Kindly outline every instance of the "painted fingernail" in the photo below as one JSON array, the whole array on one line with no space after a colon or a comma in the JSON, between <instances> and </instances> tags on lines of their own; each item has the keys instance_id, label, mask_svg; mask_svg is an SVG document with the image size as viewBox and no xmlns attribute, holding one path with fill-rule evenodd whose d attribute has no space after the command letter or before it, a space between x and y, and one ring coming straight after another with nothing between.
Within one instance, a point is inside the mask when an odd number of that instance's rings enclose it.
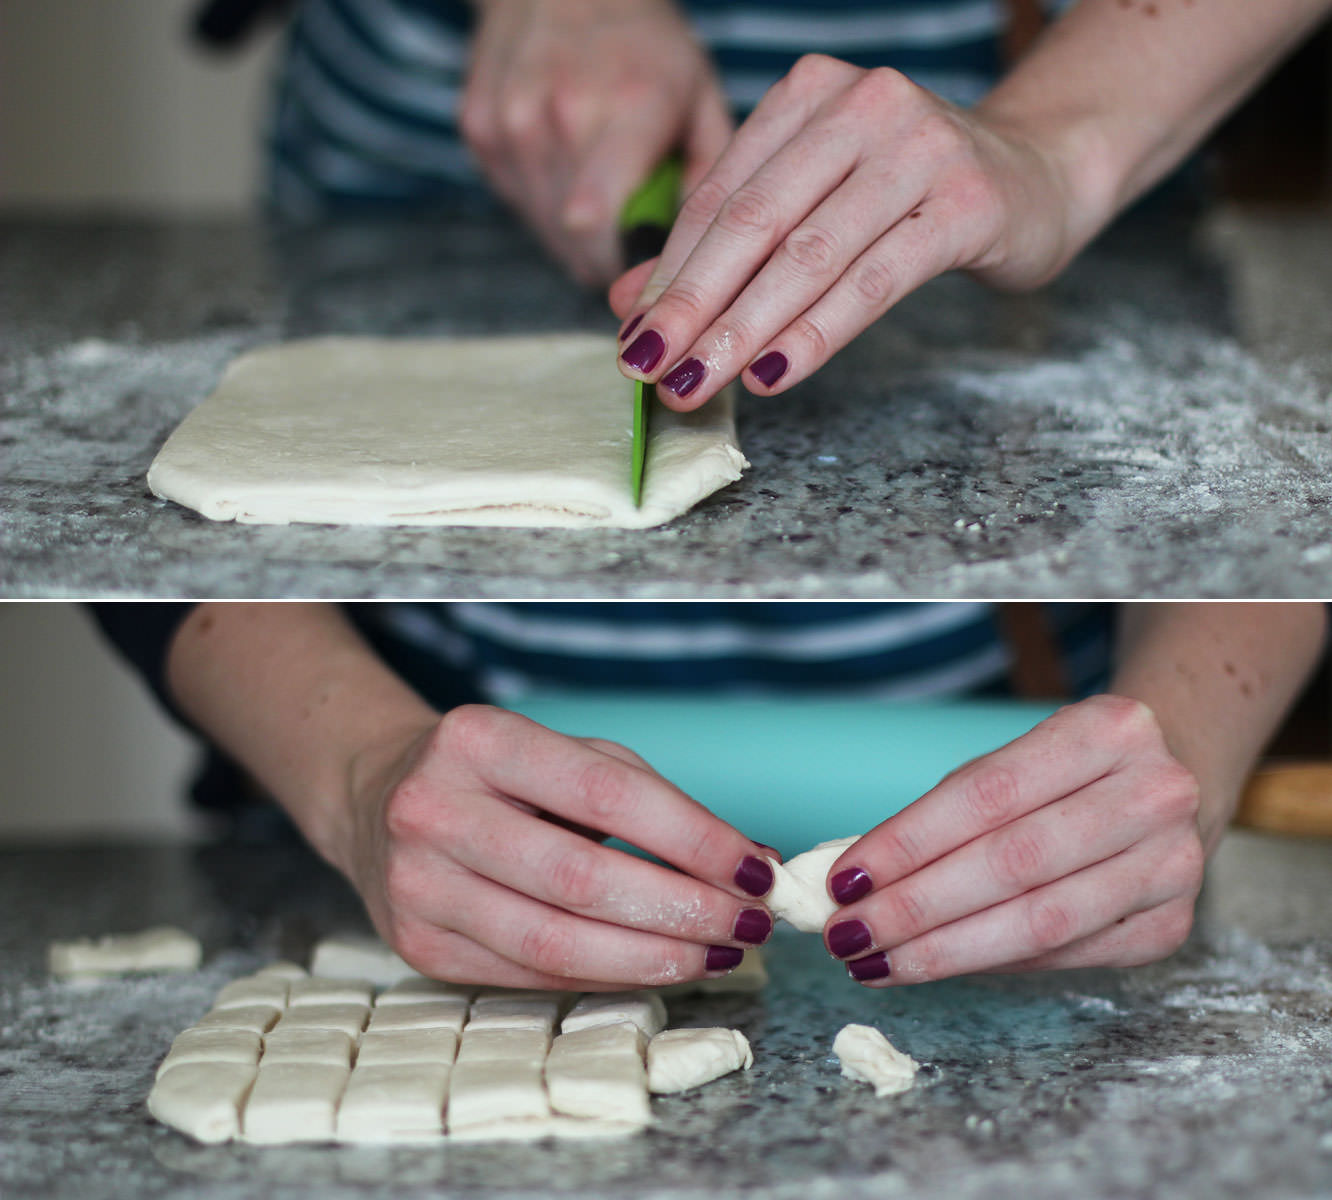
<instances>
[{"instance_id":1,"label":"painted fingernail","mask_svg":"<svg viewBox=\"0 0 1332 1200\"><path fill-rule=\"evenodd\" d=\"M733 929L733 935L736 940L752 944L761 944L770 936L773 926L772 917L764 908L744 909L738 916Z\"/></svg>"},{"instance_id":2,"label":"painted fingernail","mask_svg":"<svg viewBox=\"0 0 1332 1200\"><path fill-rule=\"evenodd\" d=\"M683 361L666 374L660 381L660 385L680 397L686 396L696 388L705 374L705 367L701 360L692 357Z\"/></svg>"},{"instance_id":3,"label":"painted fingernail","mask_svg":"<svg viewBox=\"0 0 1332 1200\"><path fill-rule=\"evenodd\" d=\"M744 956L744 950L735 947L719 946L709 946L705 958L705 968L708 972L727 971L735 969L741 962Z\"/></svg>"},{"instance_id":4,"label":"painted fingernail","mask_svg":"<svg viewBox=\"0 0 1332 1200\"><path fill-rule=\"evenodd\" d=\"M839 959L847 959L862 953L872 945L873 938L869 927L862 920L854 919L835 924L827 932L827 944L832 954Z\"/></svg>"},{"instance_id":5,"label":"painted fingernail","mask_svg":"<svg viewBox=\"0 0 1332 1200\"><path fill-rule=\"evenodd\" d=\"M621 356L622 360L633 369L645 374L649 372L658 364L665 350L665 342L661 335L654 330L647 330L636 338Z\"/></svg>"},{"instance_id":6,"label":"painted fingernail","mask_svg":"<svg viewBox=\"0 0 1332 1200\"><path fill-rule=\"evenodd\" d=\"M734 879L737 886L752 896L763 896L773 887L774 879L772 867L764 861L754 856L746 856L735 870Z\"/></svg>"},{"instance_id":7,"label":"painted fingernail","mask_svg":"<svg viewBox=\"0 0 1332 1200\"><path fill-rule=\"evenodd\" d=\"M771 351L762 356L750 365L750 372L766 387L772 387L788 368L789 364L785 355L778 351Z\"/></svg>"},{"instance_id":8,"label":"painted fingernail","mask_svg":"<svg viewBox=\"0 0 1332 1200\"><path fill-rule=\"evenodd\" d=\"M880 951L862 958L854 960L847 964L848 972L852 978L858 982L868 982L888 978L891 974L891 969L886 952Z\"/></svg>"},{"instance_id":9,"label":"painted fingernail","mask_svg":"<svg viewBox=\"0 0 1332 1200\"><path fill-rule=\"evenodd\" d=\"M861 868L853 867L841 871L832 877L829 884L831 895L840 904L849 904L868 894L873 886L870 876Z\"/></svg>"},{"instance_id":10,"label":"painted fingernail","mask_svg":"<svg viewBox=\"0 0 1332 1200\"><path fill-rule=\"evenodd\" d=\"M639 313L631 319L619 334L619 341L623 342L631 335L638 326L642 320L644 313Z\"/></svg>"}]
</instances>

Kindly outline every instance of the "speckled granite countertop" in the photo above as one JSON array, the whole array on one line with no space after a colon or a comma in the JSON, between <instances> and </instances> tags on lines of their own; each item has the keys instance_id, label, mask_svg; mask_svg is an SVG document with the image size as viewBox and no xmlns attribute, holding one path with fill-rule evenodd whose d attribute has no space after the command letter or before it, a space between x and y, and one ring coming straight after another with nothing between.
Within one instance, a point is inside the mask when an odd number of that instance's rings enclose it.
<instances>
[{"instance_id":1,"label":"speckled granite countertop","mask_svg":"<svg viewBox=\"0 0 1332 1200\"><path fill-rule=\"evenodd\" d=\"M333 227L270 239L259 226L0 224L0 595L686 597L1289 595L1332 592L1332 410L1326 336L1282 341L1275 355L1232 336L1234 313L1261 343L1332 308L1332 274L1308 264L1329 261L1332 241L1326 218L1279 238L1290 222L1231 223L1204 253L1196 227L1143 219L1111 235L1041 295L996 296L957 276L931 283L811 380L781 398L742 405L741 438L754 467L743 480L668 527L648 532L255 527L212 523L147 494L143 473L169 431L211 388L230 357L257 344L318 333L461 334L612 327L601 300L567 285L510 225L475 218L424 225ZM1227 281L1214 248L1222 248L1240 282ZM1283 282L1302 272L1308 286L1291 290Z\"/></svg>"},{"instance_id":2,"label":"speckled granite countertop","mask_svg":"<svg viewBox=\"0 0 1332 1200\"><path fill-rule=\"evenodd\" d=\"M1090 971L1026 978L985 977L884 992L859 989L825 956L816 938L780 932L768 951L773 983L760 998L717 997L678 1002L672 1023L734 1023L755 1043L755 1067L691 1094L656 1101L656 1127L625 1143L394 1148L200 1146L150 1120L143 1105L155 1065L175 1032L197 1017L222 982L278 955L303 954L316 936L356 924L357 910L348 889L301 851L145 849L11 851L0 855L0 1190L4 1197L360 1197L573 1195L661 1200L704 1196L882 1198L1306 1197L1332 1193L1332 844L1234 832L1214 862L1192 942L1164 964L1115 973ZM206 942L205 966L197 975L117 981L84 991L46 981L43 950L51 938L139 928L167 920L189 928ZM829 1049L835 1030L849 1020L875 1023L926 1066L914 1091L882 1101L840 1077Z\"/></svg>"}]
</instances>

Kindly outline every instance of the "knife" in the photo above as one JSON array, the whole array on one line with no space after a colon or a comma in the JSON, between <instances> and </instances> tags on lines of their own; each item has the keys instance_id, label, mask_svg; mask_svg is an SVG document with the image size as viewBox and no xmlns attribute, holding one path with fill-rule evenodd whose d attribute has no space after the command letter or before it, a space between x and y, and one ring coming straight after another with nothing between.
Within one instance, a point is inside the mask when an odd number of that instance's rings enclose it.
<instances>
[{"instance_id":1,"label":"knife","mask_svg":"<svg viewBox=\"0 0 1332 1200\"><path fill-rule=\"evenodd\" d=\"M649 177L630 197L622 209L619 222L620 244L626 266L632 266L661 253L679 205L683 165L679 156L671 156L661 162ZM655 385L635 381L633 396L633 427L631 469L631 490L635 507L641 504L650 405L656 396Z\"/></svg>"}]
</instances>

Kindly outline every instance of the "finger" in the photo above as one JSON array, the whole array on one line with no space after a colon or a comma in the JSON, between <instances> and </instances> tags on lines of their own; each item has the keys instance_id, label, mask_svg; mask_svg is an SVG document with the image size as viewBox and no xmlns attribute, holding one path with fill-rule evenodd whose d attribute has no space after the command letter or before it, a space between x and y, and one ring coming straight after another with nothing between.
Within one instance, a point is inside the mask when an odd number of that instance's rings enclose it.
<instances>
[{"instance_id":1,"label":"finger","mask_svg":"<svg viewBox=\"0 0 1332 1200\"><path fill-rule=\"evenodd\" d=\"M702 89L689 117L683 141L683 166L682 187L685 194L692 192L712 168L725 150L735 130L734 122L725 96L714 80L710 85Z\"/></svg>"},{"instance_id":2,"label":"finger","mask_svg":"<svg viewBox=\"0 0 1332 1200\"><path fill-rule=\"evenodd\" d=\"M816 55L803 60L762 98L748 119L739 128L714 166L686 198L656 268L633 307L636 312L645 312L675 277L732 194L803 127L822 102L825 80L814 75L857 74L859 69ZM817 71L806 66L807 62L816 63Z\"/></svg>"},{"instance_id":3,"label":"finger","mask_svg":"<svg viewBox=\"0 0 1332 1200\"><path fill-rule=\"evenodd\" d=\"M465 887L454 890L444 905L436 898L433 911L428 896L421 896L414 910L425 918L463 934L530 971L563 979L586 979L629 986L656 986L730 973L744 954L730 947L712 947L601 922L566 912L474 874Z\"/></svg>"},{"instance_id":4,"label":"finger","mask_svg":"<svg viewBox=\"0 0 1332 1200\"><path fill-rule=\"evenodd\" d=\"M834 956L843 959L872 950L887 949L1118 855L1145 837L1155 826L1154 816L1146 806L1123 805L1124 780L1104 779L1065 799L1045 806L1023 818L963 845L952 853L842 909L831 919L824 939Z\"/></svg>"},{"instance_id":5,"label":"finger","mask_svg":"<svg viewBox=\"0 0 1332 1200\"><path fill-rule=\"evenodd\" d=\"M1145 747L1157 752L1162 745L1159 727L1150 710L1138 701L1105 695L1062 709L1019 738L948 775L933 789L853 844L832 866L829 876L830 895L848 904L870 891L905 877L969 841L1008 824L1053 801L1073 793L1117 769Z\"/></svg>"},{"instance_id":6,"label":"finger","mask_svg":"<svg viewBox=\"0 0 1332 1200\"><path fill-rule=\"evenodd\" d=\"M630 310L660 259L654 257L629 269L611 284L608 293L608 301L615 314L623 320L628 316ZM624 329L632 329L627 321ZM622 331L621 340L627 335Z\"/></svg>"},{"instance_id":7,"label":"finger","mask_svg":"<svg viewBox=\"0 0 1332 1200\"><path fill-rule=\"evenodd\" d=\"M1127 852L998 905L912 939L884 953L874 953L848 963L848 972L861 982L878 985L921 982L980 972L1051 954L1107 928L1122 917L1175 900L1190 886L1182 867L1186 854L1169 855L1158 849L1156 853Z\"/></svg>"},{"instance_id":8,"label":"finger","mask_svg":"<svg viewBox=\"0 0 1332 1200\"><path fill-rule=\"evenodd\" d=\"M987 973L1021 973L1049 970L1094 967L1122 967L1142 965L1162 959L1182 947L1193 925L1195 905L1193 897L1181 897L1151 909L1121 918L1108 928L1047 954L992 968Z\"/></svg>"},{"instance_id":9,"label":"finger","mask_svg":"<svg viewBox=\"0 0 1332 1200\"><path fill-rule=\"evenodd\" d=\"M606 923L656 933L700 944L758 944L767 940L773 923L766 910L689 876L591 841L519 811L502 802L482 803L451 828L450 856L475 873L561 910Z\"/></svg>"},{"instance_id":10,"label":"finger","mask_svg":"<svg viewBox=\"0 0 1332 1200\"><path fill-rule=\"evenodd\" d=\"M672 408L688 410L702 405L735 377L799 317L837 287L846 270L878 240L882 231L916 208L925 180L886 178L882 171L864 167L854 171L836 190L785 234L755 275L725 311L688 346L680 349L677 361L660 378L659 396ZM727 254L725 246L714 252L711 231L701 242L676 281L692 294L702 289L691 282L697 269L701 278L722 276L727 267L723 261L706 262L712 253ZM664 321L657 315L669 304L670 290L644 320L659 329ZM938 255L938 239L919 244L919 250ZM862 315L866 324L881 314L877 311ZM900 255L909 248L894 248L886 252ZM772 167L782 170L778 159Z\"/></svg>"},{"instance_id":11,"label":"finger","mask_svg":"<svg viewBox=\"0 0 1332 1200\"><path fill-rule=\"evenodd\" d=\"M616 836L697 877L738 895L762 896L772 887L772 871L761 859L761 848L650 769L635 767L512 713L475 705L452 710L441 722L424 768L427 777L443 769L447 775L434 781L442 788L454 782L448 765L463 758L496 793L523 800L585 826Z\"/></svg>"}]
</instances>

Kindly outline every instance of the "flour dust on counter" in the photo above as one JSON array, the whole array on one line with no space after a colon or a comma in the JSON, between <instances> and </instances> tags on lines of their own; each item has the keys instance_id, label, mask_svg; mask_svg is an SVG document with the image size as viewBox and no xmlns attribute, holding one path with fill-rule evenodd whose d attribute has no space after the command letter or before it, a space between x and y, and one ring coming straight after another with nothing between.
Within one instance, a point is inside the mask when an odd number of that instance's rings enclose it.
<instances>
[{"instance_id":1,"label":"flour dust on counter","mask_svg":"<svg viewBox=\"0 0 1332 1200\"><path fill-rule=\"evenodd\" d=\"M252 350L232 363L215 392L185 417L153 461L146 480L153 492L215 519L260 524L531 526L647 528L667 523L739 476L748 464L738 448L730 394L686 415L655 405L651 417L641 506L631 495L632 384L617 371L614 337L585 334L450 339L315 338Z\"/></svg>"}]
</instances>

